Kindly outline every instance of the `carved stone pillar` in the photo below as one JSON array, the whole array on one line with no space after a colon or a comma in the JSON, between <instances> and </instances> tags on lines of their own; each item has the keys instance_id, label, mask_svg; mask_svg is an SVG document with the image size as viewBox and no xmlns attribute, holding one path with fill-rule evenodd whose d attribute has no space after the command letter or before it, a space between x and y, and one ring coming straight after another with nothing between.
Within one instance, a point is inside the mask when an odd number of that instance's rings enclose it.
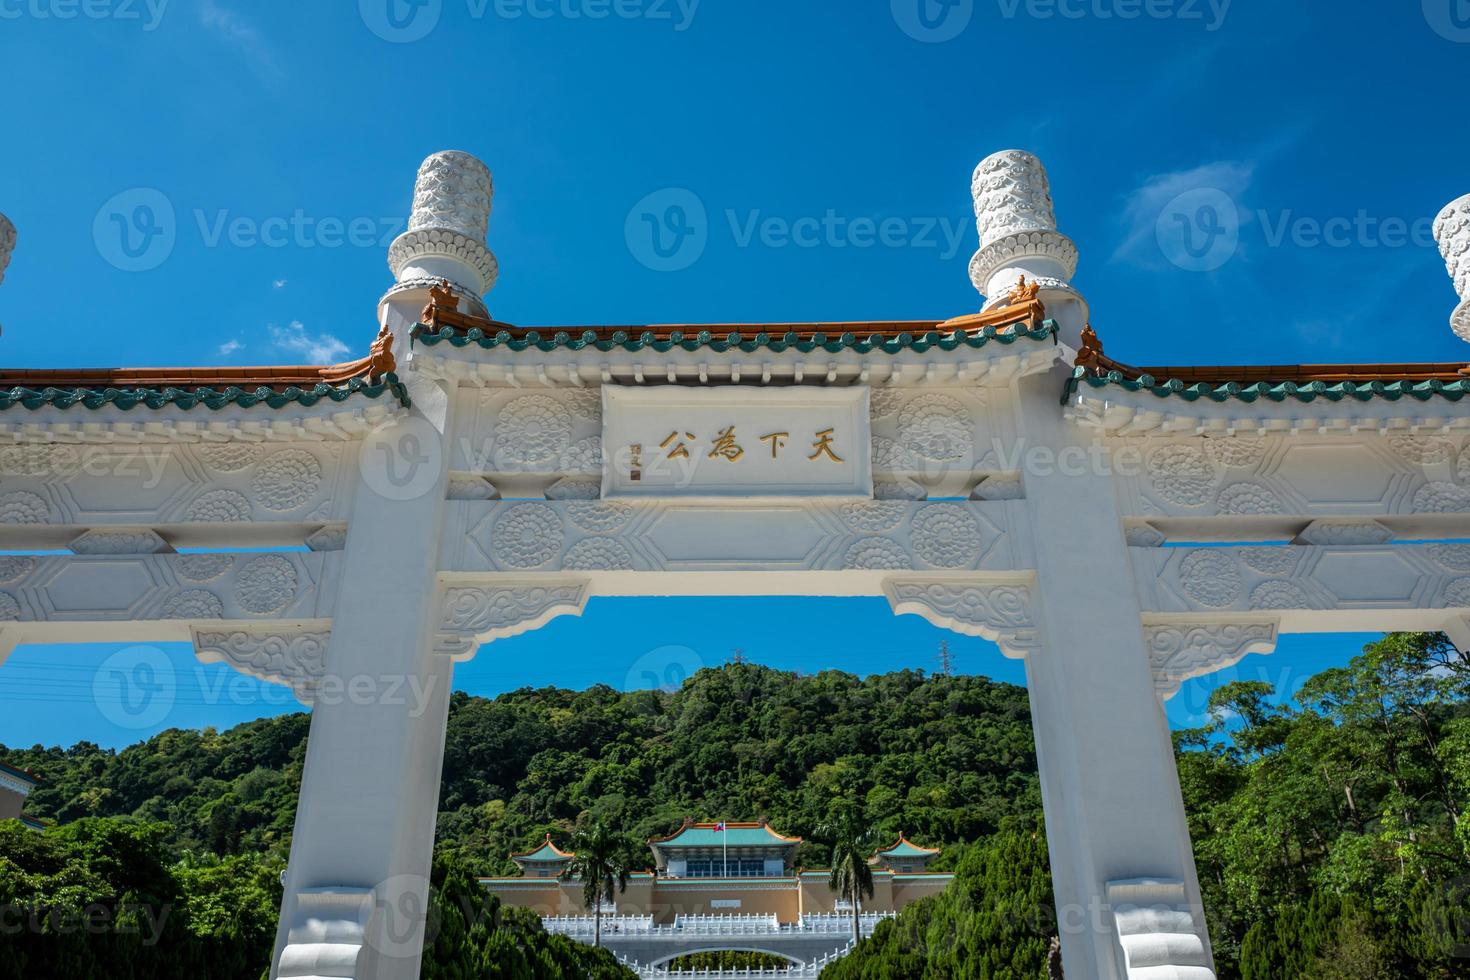
<instances>
[{"instance_id":1,"label":"carved stone pillar","mask_svg":"<svg viewBox=\"0 0 1470 980\"><path fill-rule=\"evenodd\" d=\"M434 419L422 415L416 395L414 412L374 433L362 448L361 480L354 494L340 592L314 703L273 964L272 977L350 977L356 980L416 980L419 971L453 662L435 648L442 614L437 580L437 554L448 482L445 444L453 413L445 406ZM224 658L272 674L310 672L314 666L295 651L247 637L208 637L207 649Z\"/></svg>"},{"instance_id":2,"label":"carved stone pillar","mask_svg":"<svg viewBox=\"0 0 1470 980\"><path fill-rule=\"evenodd\" d=\"M1457 336L1470 342L1470 195L1465 195L1446 206L1436 219L1434 226L1434 235L1455 285L1460 302L1451 316L1451 326Z\"/></svg>"},{"instance_id":3,"label":"carved stone pillar","mask_svg":"<svg viewBox=\"0 0 1470 980\"><path fill-rule=\"evenodd\" d=\"M1063 341L1077 347L1088 314L1086 301L1069 283L1079 260L1076 245L1058 230L1046 171L1037 156L1021 150L1008 150L990 155L979 164L973 175L972 192L981 247L970 262L971 283L987 298L983 310L1002 305L1022 276L1041 285L1041 297L1050 316L1061 324Z\"/></svg>"},{"instance_id":4,"label":"carved stone pillar","mask_svg":"<svg viewBox=\"0 0 1470 980\"><path fill-rule=\"evenodd\" d=\"M1027 685L1031 703L1063 953L1068 976L1108 980L1153 976L1213 980L1209 942L1171 739L1157 691L1175 676L1187 676L1202 658L1231 657L1269 641L1271 630L1153 637L1162 650L1150 659L1113 476L1104 463L1068 471L1060 467L1024 473L1025 499L1035 536L1039 648L1026 657ZM1026 378L1020 384L1023 438L1032 444L1090 459L1087 432L1060 418L1055 399L1067 372L1061 365L1051 375ZM1149 882L1158 887L1128 890L1129 882Z\"/></svg>"}]
</instances>

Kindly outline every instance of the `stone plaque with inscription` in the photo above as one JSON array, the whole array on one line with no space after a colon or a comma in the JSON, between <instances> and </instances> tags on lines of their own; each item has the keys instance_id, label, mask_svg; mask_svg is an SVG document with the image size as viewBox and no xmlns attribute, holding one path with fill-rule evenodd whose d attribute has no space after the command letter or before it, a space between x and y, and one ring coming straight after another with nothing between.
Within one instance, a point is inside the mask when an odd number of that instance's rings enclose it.
<instances>
[{"instance_id":1,"label":"stone plaque with inscription","mask_svg":"<svg viewBox=\"0 0 1470 980\"><path fill-rule=\"evenodd\" d=\"M741 497L869 498L873 495L868 388L861 386L846 388L764 388L733 386L702 388L676 386L638 387L604 386L603 442L608 459L603 482L604 497Z\"/></svg>"}]
</instances>

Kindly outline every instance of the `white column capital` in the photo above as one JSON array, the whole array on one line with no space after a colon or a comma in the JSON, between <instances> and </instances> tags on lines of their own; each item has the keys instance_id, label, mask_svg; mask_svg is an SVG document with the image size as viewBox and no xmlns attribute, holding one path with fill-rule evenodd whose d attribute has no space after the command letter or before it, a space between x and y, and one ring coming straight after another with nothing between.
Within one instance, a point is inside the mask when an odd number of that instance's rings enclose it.
<instances>
[{"instance_id":1,"label":"white column capital","mask_svg":"<svg viewBox=\"0 0 1470 980\"><path fill-rule=\"evenodd\" d=\"M502 581L484 585L450 585L443 590L440 606L441 612L435 647L436 651L459 661L471 660L479 645L534 630L561 616L582 614L589 596L589 581L569 578L550 580Z\"/></svg>"},{"instance_id":2,"label":"white column capital","mask_svg":"<svg viewBox=\"0 0 1470 980\"><path fill-rule=\"evenodd\" d=\"M1040 646L1033 608L1033 589L1029 583L896 577L885 580L884 591L895 613L919 615L935 625L966 635L982 637L998 644L1005 655L1013 659L1023 659Z\"/></svg>"},{"instance_id":3,"label":"white column capital","mask_svg":"<svg viewBox=\"0 0 1470 980\"><path fill-rule=\"evenodd\" d=\"M1463 340L1470 341L1470 193L1450 203L1443 209L1434 222L1433 232L1460 300L1450 320L1453 331Z\"/></svg>"}]
</instances>

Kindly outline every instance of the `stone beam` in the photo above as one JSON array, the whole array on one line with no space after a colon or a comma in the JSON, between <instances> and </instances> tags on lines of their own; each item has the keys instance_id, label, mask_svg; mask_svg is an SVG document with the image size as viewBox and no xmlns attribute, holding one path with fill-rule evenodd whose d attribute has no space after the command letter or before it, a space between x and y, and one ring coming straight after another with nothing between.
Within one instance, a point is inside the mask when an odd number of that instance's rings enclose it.
<instances>
[{"instance_id":1,"label":"stone beam","mask_svg":"<svg viewBox=\"0 0 1470 980\"><path fill-rule=\"evenodd\" d=\"M268 553L166 554L0 555L0 642L6 651L23 642L188 642L197 628L209 632L264 629L268 634L289 623L291 633L325 630L333 616L343 553L272 552Z\"/></svg>"},{"instance_id":2,"label":"stone beam","mask_svg":"<svg viewBox=\"0 0 1470 980\"><path fill-rule=\"evenodd\" d=\"M882 578L895 572L1009 571L1030 568L1028 536L1012 533L1022 520L1020 500L931 502L898 500L856 501L615 501L581 500L525 501L453 501L448 504L440 554L444 573L515 574L568 572L594 579L596 594L639 594L629 573L670 573L688 578L688 573L746 573L751 588L759 588L758 578L775 573L810 573L805 586L813 594L881 594ZM834 572L853 573L854 585L843 588ZM663 594L664 584L647 583L648 594Z\"/></svg>"},{"instance_id":3,"label":"stone beam","mask_svg":"<svg viewBox=\"0 0 1470 980\"><path fill-rule=\"evenodd\" d=\"M1280 633L1455 629L1470 613L1470 545L1449 543L1409 545L1286 546L1131 548L1130 554L1146 622L1158 615L1177 622L1279 622Z\"/></svg>"}]
</instances>

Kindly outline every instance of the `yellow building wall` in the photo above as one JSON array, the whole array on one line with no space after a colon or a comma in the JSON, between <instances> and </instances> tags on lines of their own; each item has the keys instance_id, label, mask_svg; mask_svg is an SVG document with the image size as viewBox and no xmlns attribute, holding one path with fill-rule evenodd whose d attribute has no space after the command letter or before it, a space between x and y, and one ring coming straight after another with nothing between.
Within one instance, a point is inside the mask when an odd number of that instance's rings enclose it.
<instances>
[{"instance_id":1,"label":"yellow building wall","mask_svg":"<svg viewBox=\"0 0 1470 980\"><path fill-rule=\"evenodd\" d=\"M641 874L630 879L627 889L615 898L619 915L652 915L657 924L670 925L680 915L774 915L782 923L796 923L802 915L831 914L836 911L837 896L829 886L827 872L807 873L793 879L718 880L706 883L688 879L663 879ZM529 908L542 916L577 916L590 914L583 904L580 884L555 879L483 879L481 883L510 907ZM866 912L897 912L914 901L941 893L952 880L952 875L895 875L890 872L875 872L873 897L862 902ZM713 904L739 900L739 907Z\"/></svg>"}]
</instances>

